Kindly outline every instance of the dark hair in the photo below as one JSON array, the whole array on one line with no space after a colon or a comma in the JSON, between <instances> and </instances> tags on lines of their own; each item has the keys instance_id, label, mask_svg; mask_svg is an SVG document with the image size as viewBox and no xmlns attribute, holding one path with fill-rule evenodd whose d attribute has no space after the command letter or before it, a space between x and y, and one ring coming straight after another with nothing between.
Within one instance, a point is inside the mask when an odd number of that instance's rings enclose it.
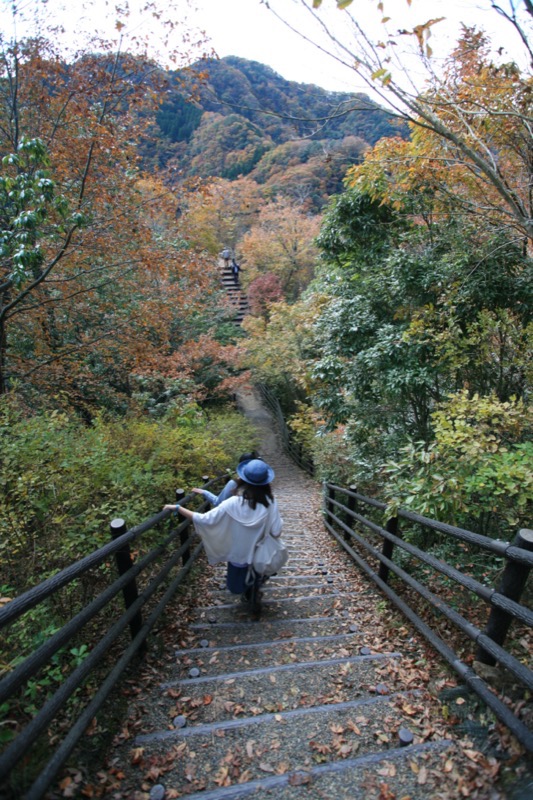
<instances>
[{"instance_id":1,"label":"dark hair","mask_svg":"<svg viewBox=\"0 0 533 800\"><path fill-rule=\"evenodd\" d=\"M258 503L264 505L266 508L273 500L273 496L270 484L267 484L258 486L247 483L240 478L237 481L237 486L235 490L235 494L239 493L245 501L246 501L254 511Z\"/></svg>"},{"instance_id":2,"label":"dark hair","mask_svg":"<svg viewBox=\"0 0 533 800\"><path fill-rule=\"evenodd\" d=\"M260 458L258 453L255 451L253 451L249 453L245 453L240 456L238 462L239 464L243 462L251 460Z\"/></svg>"}]
</instances>

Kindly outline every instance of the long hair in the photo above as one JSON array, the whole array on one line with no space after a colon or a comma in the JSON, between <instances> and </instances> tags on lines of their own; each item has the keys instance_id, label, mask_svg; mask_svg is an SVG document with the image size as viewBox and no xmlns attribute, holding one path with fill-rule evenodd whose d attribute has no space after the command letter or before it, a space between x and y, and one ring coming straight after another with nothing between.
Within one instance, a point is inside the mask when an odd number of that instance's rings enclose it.
<instances>
[{"instance_id":1,"label":"long hair","mask_svg":"<svg viewBox=\"0 0 533 800\"><path fill-rule=\"evenodd\" d=\"M237 486L235 490L235 494L239 494L250 506L254 511L258 504L261 504L268 508L268 506L273 500L273 496L271 486L270 484L259 486L253 485L246 482L239 477L237 481Z\"/></svg>"}]
</instances>

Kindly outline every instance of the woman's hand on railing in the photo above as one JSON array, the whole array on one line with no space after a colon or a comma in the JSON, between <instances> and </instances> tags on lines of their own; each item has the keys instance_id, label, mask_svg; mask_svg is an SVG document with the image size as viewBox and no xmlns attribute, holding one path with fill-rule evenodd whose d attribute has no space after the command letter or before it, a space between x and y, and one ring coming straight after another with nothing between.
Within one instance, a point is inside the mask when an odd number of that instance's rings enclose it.
<instances>
[{"instance_id":1,"label":"woman's hand on railing","mask_svg":"<svg viewBox=\"0 0 533 800\"><path fill-rule=\"evenodd\" d=\"M193 516L193 512L189 509L185 508L178 504L166 504L163 508L164 512L166 510L172 511L176 513L181 513L185 517L191 520Z\"/></svg>"}]
</instances>

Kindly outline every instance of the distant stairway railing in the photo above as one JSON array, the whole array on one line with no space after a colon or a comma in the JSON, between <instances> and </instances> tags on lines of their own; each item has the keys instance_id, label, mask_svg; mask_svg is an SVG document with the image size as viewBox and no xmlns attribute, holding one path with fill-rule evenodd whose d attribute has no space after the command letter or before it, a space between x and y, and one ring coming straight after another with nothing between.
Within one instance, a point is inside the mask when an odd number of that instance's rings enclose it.
<instances>
[{"instance_id":1,"label":"distant stairway railing","mask_svg":"<svg viewBox=\"0 0 533 800\"><path fill-rule=\"evenodd\" d=\"M234 275L229 259L220 259L221 273L222 283L227 293L229 300L235 308L235 316L234 321L237 325L241 324L249 309L247 296L242 287L238 275Z\"/></svg>"},{"instance_id":2,"label":"distant stairway railing","mask_svg":"<svg viewBox=\"0 0 533 800\"><path fill-rule=\"evenodd\" d=\"M324 499L325 524L328 530L359 566L381 589L454 669L464 683L482 699L500 721L504 723L529 752L533 754L533 732L508 704L478 673L482 673L490 682L492 665L496 663L505 670L526 701L533 690L533 672L517 656L516 648L503 648L512 622L532 628L533 612L520 602L533 562L533 530L524 529L519 532L512 544L493 539L400 509L394 516L385 521L386 504L359 494L355 489L326 483ZM439 557L411 543L425 537L440 540L440 553L455 551L479 553L478 562L481 572L486 572L491 560L503 568L498 589L488 586ZM460 646L463 656L451 648L449 627L440 625L443 620L453 625L461 641L466 639L466 647ZM476 622L482 616L486 624L484 632ZM476 556L471 554L469 559L462 557L461 562L476 561ZM465 662L476 661L476 671ZM465 617L473 612L476 608L474 621ZM391 572L394 576L394 589L389 582ZM483 603L490 609L488 619Z\"/></svg>"},{"instance_id":3,"label":"distant stairway railing","mask_svg":"<svg viewBox=\"0 0 533 800\"><path fill-rule=\"evenodd\" d=\"M299 467L311 475L314 475L314 463L311 455L300 442L297 441L288 427L279 401L275 394L264 384L257 384L256 387L266 405L271 412L277 425L282 442L283 448L287 454Z\"/></svg>"},{"instance_id":4,"label":"distant stairway railing","mask_svg":"<svg viewBox=\"0 0 533 800\"><path fill-rule=\"evenodd\" d=\"M14 738L9 740L0 756L0 789L6 789L8 797L38 800L43 797L90 724L126 671L145 647L148 635L186 578L203 547L196 536L193 542L190 521L172 518L169 531L165 532L164 525L173 512L163 511L128 531L122 518L111 521L112 541L16 598L0 607L0 639L2 643L4 675L0 681L0 711L7 712L7 719L0 724L0 731L5 735L17 723ZM81 580L102 588L86 603L80 597L71 617L40 646L10 669L5 660L13 655L10 640L15 642L14 627L39 608L46 613L63 589L75 595ZM10 701L19 702L34 682L74 643L79 643L82 629L90 629L85 638L84 657L74 664L69 674L62 669L58 679L35 699L39 709L23 726L9 717ZM55 723L54 738L60 742L50 748L46 738ZM177 497L185 503L196 497L177 490ZM75 718L67 705L77 696ZM122 592L125 610L114 604ZM119 577L112 580L112 561L116 564ZM206 489L226 478L220 477L204 485ZM132 544L137 552L137 562L133 562L131 551ZM36 752L46 753L46 758L36 758ZM94 691L86 686L91 677ZM131 641L122 635L129 630ZM92 641L96 629L100 638ZM45 679L43 686L53 682Z\"/></svg>"}]
</instances>

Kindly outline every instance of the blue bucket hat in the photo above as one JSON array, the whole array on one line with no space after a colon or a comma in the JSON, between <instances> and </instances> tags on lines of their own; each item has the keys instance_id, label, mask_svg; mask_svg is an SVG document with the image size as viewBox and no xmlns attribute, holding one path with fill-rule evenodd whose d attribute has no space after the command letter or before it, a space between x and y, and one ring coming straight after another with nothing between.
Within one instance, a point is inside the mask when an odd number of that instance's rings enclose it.
<instances>
[{"instance_id":1,"label":"blue bucket hat","mask_svg":"<svg viewBox=\"0 0 533 800\"><path fill-rule=\"evenodd\" d=\"M274 471L261 459L254 459L242 462L237 465L236 471L240 478L247 483L256 486L261 486L269 484L275 477Z\"/></svg>"}]
</instances>

